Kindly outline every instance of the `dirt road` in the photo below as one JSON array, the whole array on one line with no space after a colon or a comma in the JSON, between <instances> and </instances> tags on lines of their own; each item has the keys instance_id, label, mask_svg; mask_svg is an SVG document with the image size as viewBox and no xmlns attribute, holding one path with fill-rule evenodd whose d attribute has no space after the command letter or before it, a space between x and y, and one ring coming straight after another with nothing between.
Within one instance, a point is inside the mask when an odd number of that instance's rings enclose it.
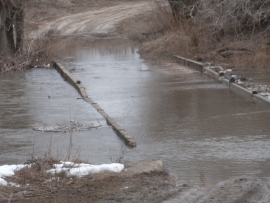
<instances>
[{"instance_id":1,"label":"dirt road","mask_svg":"<svg viewBox=\"0 0 270 203\"><path fill-rule=\"evenodd\" d=\"M165 203L208 203L216 203L220 202L225 203L245 203L243 202L252 203L266 203L270 202L270 179L262 179L247 177L239 177L239 178L226 181L220 183L213 187L204 187L192 188L184 187L178 195L169 201L165 201Z\"/></svg>"},{"instance_id":2,"label":"dirt road","mask_svg":"<svg viewBox=\"0 0 270 203\"><path fill-rule=\"evenodd\" d=\"M126 18L146 11L151 9L151 5L148 1L144 2L137 1L133 2L124 2L120 4L113 6L109 7L105 7L90 11L77 14L72 14L52 21L39 26L38 30L31 32L29 36L34 37L47 33L49 31L62 35L83 35L106 36L115 34L114 29L116 24L122 20Z\"/></svg>"}]
</instances>

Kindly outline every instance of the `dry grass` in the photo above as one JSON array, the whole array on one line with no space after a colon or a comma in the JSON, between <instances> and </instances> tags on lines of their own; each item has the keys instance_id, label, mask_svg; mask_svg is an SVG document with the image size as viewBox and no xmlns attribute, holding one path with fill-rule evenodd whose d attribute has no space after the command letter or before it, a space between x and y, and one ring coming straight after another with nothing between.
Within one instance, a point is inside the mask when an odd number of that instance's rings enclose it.
<instances>
[{"instance_id":1,"label":"dry grass","mask_svg":"<svg viewBox=\"0 0 270 203\"><path fill-rule=\"evenodd\" d=\"M30 39L32 40L25 41L24 53L22 54L9 55L9 54L6 55L2 53L0 61L0 72L4 73L12 71L23 70L35 68L49 68L51 67L50 63L54 57L54 53L52 52L53 42L48 39Z\"/></svg>"},{"instance_id":2,"label":"dry grass","mask_svg":"<svg viewBox=\"0 0 270 203\"><path fill-rule=\"evenodd\" d=\"M118 33L119 33L123 36L130 39L141 42L148 41L160 37L173 28L173 20L171 17L170 12L171 14L169 7L163 5L163 3L158 4L152 1L152 5L153 9L148 11L144 13L139 14L129 18L127 18L118 24L117 29Z\"/></svg>"},{"instance_id":3,"label":"dry grass","mask_svg":"<svg viewBox=\"0 0 270 203\"><path fill-rule=\"evenodd\" d=\"M25 168L19 171L17 171L15 175L5 179L9 182L12 182L20 185L20 187L12 186L0 186L0 202L50 202L116 202L160 202L169 195L171 194L170 189L174 188L174 183L171 177L166 172L155 172L139 174L127 173L107 173L91 174L80 178L68 176L64 173L52 174L46 172L47 170L52 168L53 164L59 163L59 160L51 158L50 156L45 156L43 157L29 160L26 164L32 164L32 168Z\"/></svg>"},{"instance_id":4,"label":"dry grass","mask_svg":"<svg viewBox=\"0 0 270 203\"><path fill-rule=\"evenodd\" d=\"M230 23L231 21L227 12L225 11L231 8L228 5L223 12L225 20L220 16L224 21L220 25L211 23L218 18L216 15L212 16L208 13L201 10L197 12L196 18L192 16L180 16L176 23L170 9L169 5L159 0L155 0L154 9L143 15L128 19L120 26L120 33L139 41L144 42L140 49L140 53L144 58L159 59L166 59L176 54L196 60L206 62L225 63L237 67L250 67L252 66L265 67L269 66L270 50L269 32L265 26L258 27L261 19L246 15L248 8L243 8L245 13L239 21ZM249 22L250 26L244 24L238 29L234 28L243 21ZM216 13L218 13L214 4L209 5L210 8ZM237 3L243 3L241 0ZM259 6L256 4L254 7ZM184 11L187 13L192 13Z\"/></svg>"}]
</instances>

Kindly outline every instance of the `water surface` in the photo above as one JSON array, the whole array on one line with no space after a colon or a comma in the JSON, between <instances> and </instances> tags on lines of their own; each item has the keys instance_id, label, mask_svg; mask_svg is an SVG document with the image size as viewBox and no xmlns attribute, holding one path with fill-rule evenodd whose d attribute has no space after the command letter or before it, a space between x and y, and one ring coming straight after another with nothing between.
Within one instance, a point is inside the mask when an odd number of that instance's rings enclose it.
<instances>
[{"instance_id":1,"label":"water surface","mask_svg":"<svg viewBox=\"0 0 270 203\"><path fill-rule=\"evenodd\" d=\"M138 45L119 39L96 40L84 38L60 41L58 47L65 58L65 64L82 83L86 88L88 95L135 138L138 146L134 149L128 149L124 160L162 159L169 173L176 176L179 184L186 183L192 185L210 185L231 178L242 175L250 175L262 177L270 177L270 157L270 108L231 91L226 87L199 73L176 64L164 63L146 63L137 53ZM41 154L47 152L51 142L54 144L54 154L65 156L66 150L70 136L65 134L43 133L32 132L31 127L38 125L52 125L56 123L68 123L72 120L84 123L92 123L106 125L105 120L88 104L79 99L76 90L63 80L55 70L48 70L44 69L4 75L0 75L0 93L1 97L0 110L0 141L1 163L21 161L29 153ZM87 132L77 132L73 134L73 140L80 157L95 163L109 162L111 157L119 153L122 143L110 127L106 127L101 129Z\"/></svg>"},{"instance_id":2,"label":"water surface","mask_svg":"<svg viewBox=\"0 0 270 203\"><path fill-rule=\"evenodd\" d=\"M49 153L61 159L65 159L67 156L70 137L72 136L72 158L78 157L84 160L88 160L97 163L109 162L111 157L116 156L119 152L119 148L122 144L111 128L106 125L105 119L86 103L82 100L77 92L73 87L63 80L59 73L53 69L34 69L30 71L0 74L0 93L1 97L0 104L0 151L1 155L0 164L15 163L21 163L32 156L42 156ZM49 133L32 131L32 127L55 126L56 124L69 126L71 122L87 125L92 123L95 126L104 126L101 129L88 131L68 133ZM99 155L90 153L92 149L95 151L99 151Z\"/></svg>"},{"instance_id":3,"label":"water surface","mask_svg":"<svg viewBox=\"0 0 270 203\"><path fill-rule=\"evenodd\" d=\"M74 75L79 78L87 89L88 95L96 101L109 115L117 120L135 139L138 145L136 149L130 150L126 158L130 160L153 159L163 159L167 170L172 174L178 177L179 182L183 183L204 185L216 183L229 178L246 174L264 177L269 177L270 139L270 108L261 104L253 101L229 90L224 86L206 76L196 72L173 66L167 71L168 64L161 64L151 65L144 62L137 53L138 47L121 40L104 40L94 41L83 39L75 44L83 43L83 47L70 49L66 55L73 58L71 62L65 65L76 69Z\"/></svg>"}]
</instances>

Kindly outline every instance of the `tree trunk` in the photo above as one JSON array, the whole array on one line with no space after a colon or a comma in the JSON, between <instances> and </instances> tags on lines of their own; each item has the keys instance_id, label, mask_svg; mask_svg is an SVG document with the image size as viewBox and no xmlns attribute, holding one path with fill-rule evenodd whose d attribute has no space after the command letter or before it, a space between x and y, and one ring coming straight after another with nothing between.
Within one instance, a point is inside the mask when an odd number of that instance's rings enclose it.
<instances>
[{"instance_id":1,"label":"tree trunk","mask_svg":"<svg viewBox=\"0 0 270 203\"><path fill-rule=\"evenodd\" d=\"M0 5L0 14L1 12L0 19L0 52L4 53L5 52L7 51L8 47L6 33L5 24L6 14L6 10L5 10L3 5L1 3Z\"/></svg>"},{"instance_id":2,"label":"tree trunk","mask_svg":"<svg viewBox=\"0 0 270 203\"><path fill-rule=\"evenodd\" d=\"M21 8L19 12L18 10L15 20L16 36L16 52L20 52L23 53L23 46L24 30L24 12Z\"/></svg>"},{"instance_id":3,"label":"tree trunk","mask_svg":"<svg viewBox=\"0 0 270 203\"><path fill-rule=\"evenodd\" d=\"M13 22L11 18L7 17L5 21L5 25L6 33L7 40L10 52L13 54L16 52L14 37L13 33L14 27L14 26Z\"/></svg>"},{"instance_id":4,"label":"tree trunk","mask_svg":"<svg viewBox=\"0 0 270 203\"><path fill-rule=\"evenodd\" d=\"M170 5L172 14L174 19L177 24L179 23L179 18L181 11L180 7L179 2L178 0L168 0L168 1Z\"/></svg>"},{"instance_id":5,"label":"tree trunk","mask_svg":"<svg viewBox=\"0 0 270 203\"><path fill-rule=\"evenodd\" d=\"M23 49L23 39L24 17L24 13L23 6L24 0L10 1L12 0L2 0L0 4L1 19L0 20L1 25L0 30L0 51L3 52L9 52L9 54L14 54L20 52L22 53Z\"/></svg>"}]
</instances>

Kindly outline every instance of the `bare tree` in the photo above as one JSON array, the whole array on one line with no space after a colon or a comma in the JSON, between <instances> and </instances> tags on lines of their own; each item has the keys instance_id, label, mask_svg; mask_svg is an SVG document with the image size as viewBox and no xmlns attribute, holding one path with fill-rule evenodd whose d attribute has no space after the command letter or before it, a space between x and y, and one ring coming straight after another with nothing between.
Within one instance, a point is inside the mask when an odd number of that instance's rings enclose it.
<instances>
[{"instance_id":1,"label":"bare tree","mask_svg":"<svg viewBox=\"0 0 270 203\"><path fill-rule=\"evenodd\" d=\"M24 5L25 1L23 0L0 0L0 50L1 52L5 52L8 50L10 54L14 54L18 52L22 52L23 45L23 41L24 19Z\"/></svg>"},{"instance_id":2,"label":"bare tree","mask_svg":"<svg viewBox=\"0 0 270 203\"><path fill-rule=\"evenodd\" d=\"M179 19L183 20L183 17L186 21L188 19L201 29L206 28L211 31L212 35L219 35L223 33L237 35L244 31L248 31L252 30L253 35L256 31L264 31L269 28L270 22L270 0L189 0L168 0L169 4L170 4L173 15L179 23Z\"/></svg>"},{"instance_id":3,"label":"bare tree","mask_svg":"<svg viewBox=\"0 0 270 203\"><path fill-rule=\"evenodd\" d=\"M176 23L180 23L178 22L181 21L181 18L189 18L194 15L194 14L196 10L195 8L197 3L200 0L168 0L169 3L171 8L172 14L176 22Z\"/></svg>"}]
</instances>

